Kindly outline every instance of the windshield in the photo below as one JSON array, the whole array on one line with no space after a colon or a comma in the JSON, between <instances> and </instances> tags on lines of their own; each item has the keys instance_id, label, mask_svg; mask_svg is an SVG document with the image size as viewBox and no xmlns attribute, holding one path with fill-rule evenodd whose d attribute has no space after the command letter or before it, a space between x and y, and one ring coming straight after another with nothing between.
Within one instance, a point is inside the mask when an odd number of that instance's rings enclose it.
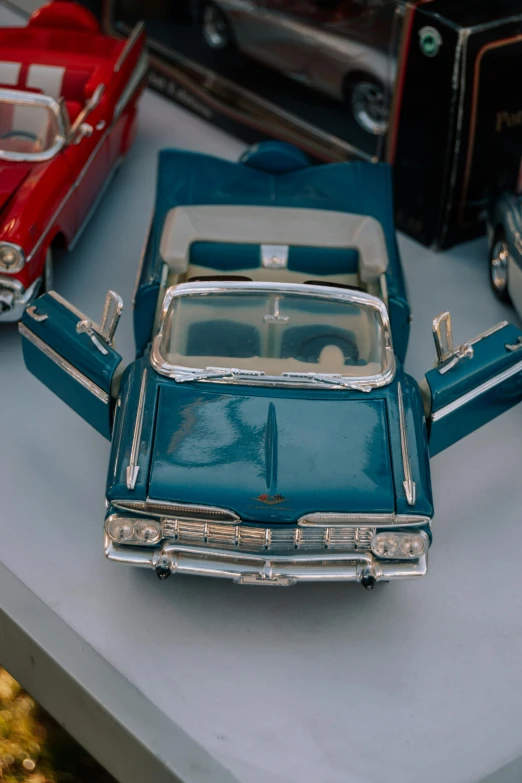
<instances>
[{"instance_id":1,"label":"windshield","mask_svg":"<svg viewBox=\"0 0 522 783\"><path fill-rule=\"evenodd\" d=\"M58 145L61 138L61 133L57 117L50 107L42 104L34 103L23 103L0 97L0 152L4 153L3 157L32 156L48 152Z\"/></svg>"},{"instance_id":2,"label":"windshield","mask_svg":"<svg viewBox=\"0 0 522 783\"><path fill-rule=\"evenodd\" d=\"M250 371L258 371L270 376L279 376L285 373L339 374L351 378L375 376L384 372L386 360L384 329L380 312L370 305L296 293L277 293L262 291L194 293L174 297L167 312L161 349L162 359L169 364L203 370L208 367L229 368Z\"/></svg>"}]
</instances>

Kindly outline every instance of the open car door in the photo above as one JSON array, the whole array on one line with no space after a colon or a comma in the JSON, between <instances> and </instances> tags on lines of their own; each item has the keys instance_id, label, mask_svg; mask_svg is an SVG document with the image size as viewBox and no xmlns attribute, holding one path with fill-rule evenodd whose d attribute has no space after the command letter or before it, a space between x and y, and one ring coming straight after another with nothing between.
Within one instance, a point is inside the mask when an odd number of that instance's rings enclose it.
<instances>
[{"instance_id":1,"label":"open car door","mask_svg":"<svg viewBox=\"0 0 522 783\"><path fill-rule=\"evenodd\" d=\"M438 357L438 366L426 374L431 406L427 417L428 421L430 455L433 456L488 422L522 400L522 331L507 322L502 322L469 342L454 349L452 338L450 314L444 313L433 321L433 328Z\"/></svg>"},{"instance_id":2,"label":"open car door","mask_svg":"<svg viewBox=\"0 0 522 783\"><path fill-rule=\"evenodd\" d=\"M116 370L122 358L112 347L113 336L122 310L121 297L109 290L106 301L101 325L95 324L55 292L46 293L25 310L19 329L22 337L23 354L27 368L51 390L104 436L110 440L115 401L113 390Z\"/></svg>"}]
</instances>

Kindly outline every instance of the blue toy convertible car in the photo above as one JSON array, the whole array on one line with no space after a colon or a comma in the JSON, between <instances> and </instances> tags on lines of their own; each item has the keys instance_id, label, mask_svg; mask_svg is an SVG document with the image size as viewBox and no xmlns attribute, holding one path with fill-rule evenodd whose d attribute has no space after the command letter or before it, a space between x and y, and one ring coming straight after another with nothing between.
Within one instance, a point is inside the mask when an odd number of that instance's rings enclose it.
<instances>
[{"instance_id":1,"label":"blue toy convertible car","mask_svg":"<svg viewBox=\"0 0 522 783\"><path fill-rule=\"evenodd\" d=\"M370 589L377 582L425 575L433 512L429 458L522 399L521 331L503 322L466 345L453 348L448 313L433 322L439 362L420 385L402 370L410 320L393 226L389 169L385 167L351 162L312 167L294 147L267 143L251 150L237 164L187 152L165 151L160 156L156 207L138 281L135 302L136 360L122 372L112 341L122 302L110 291L101 325L95 324L54 293L46 294L27 310L20 325L28 368L112 442L105 526L105 552L111 560L153 568L161 579L175 572L230 578L243 584L290 585L300 581L358 581Z\"/></svg>"}]
</instances>

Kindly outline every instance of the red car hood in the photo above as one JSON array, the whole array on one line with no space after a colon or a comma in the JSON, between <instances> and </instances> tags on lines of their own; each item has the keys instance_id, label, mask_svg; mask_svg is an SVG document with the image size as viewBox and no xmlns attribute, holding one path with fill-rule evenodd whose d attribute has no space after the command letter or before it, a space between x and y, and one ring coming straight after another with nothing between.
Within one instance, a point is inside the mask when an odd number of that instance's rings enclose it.
<instances>
[{"instance_id":1,"label":"red car hood","mask_svg":"<svg viewBox=\"0 0 522 783\"><path fill-rule=\"evenodd\" d=\"M4 207L7 202L25 180L31 171L33 165L23 162L2 162L0 165L0 210Z\"/></svg>"}]
</instances>

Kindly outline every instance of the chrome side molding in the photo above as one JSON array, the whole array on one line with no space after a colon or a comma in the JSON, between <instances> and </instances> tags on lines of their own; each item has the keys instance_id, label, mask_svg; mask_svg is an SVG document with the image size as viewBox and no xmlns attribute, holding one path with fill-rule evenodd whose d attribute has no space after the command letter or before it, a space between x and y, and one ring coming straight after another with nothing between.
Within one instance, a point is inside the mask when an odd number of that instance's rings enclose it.
<instances>
[{"instance_id":1,"label":"chrome side molding","mask_svg":"<svg viewBox=\"0 0 522 783\"><path fill-rule=\"evenodd\" d=\"M147 370L145 369L143 373L136 415L136 420L132 444L129 464L126 470L126 485L129 490L134 490L135 488L140 468L138 464L138 459L144 412L147 377Z\"/></svg>"},{"instance_id":2,"label":"chrome side molding","mask_svg":"<svg viewBox=\"0 0 522 783\"><path fill-rule=\"evenodd\" d=\"M412 478L411 461L408 445L408 436L405 413L402 389L401 383L398 383L398 396L399 418L401 446L404 477L403 485L408 505L414 506L416 498L416 485Z\"/></svg>"}]
</instances>

